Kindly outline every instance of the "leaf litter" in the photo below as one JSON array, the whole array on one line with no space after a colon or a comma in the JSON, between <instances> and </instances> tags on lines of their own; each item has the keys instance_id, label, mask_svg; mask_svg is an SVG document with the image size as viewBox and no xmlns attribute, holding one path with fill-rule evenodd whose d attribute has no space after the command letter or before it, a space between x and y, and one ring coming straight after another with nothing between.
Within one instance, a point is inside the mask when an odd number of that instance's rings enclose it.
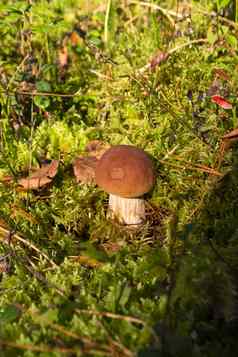
<instances>
[{"instance_id":1,"label":"leaf litter","mask_svg":"<svg viewBox=\"0 0 238 357\"><path fill-rule=\"evenodd\" d=\"M25 190L29 190L33 189L35 190L40 188L52 182L53 179L56 175L58 171L59 161L60 160L52 160L50 164L46 164L42 165L42 167L38 169L35 169L34 172L27 177L19 179L18 184Z\"/></svg>"}]
</instances>

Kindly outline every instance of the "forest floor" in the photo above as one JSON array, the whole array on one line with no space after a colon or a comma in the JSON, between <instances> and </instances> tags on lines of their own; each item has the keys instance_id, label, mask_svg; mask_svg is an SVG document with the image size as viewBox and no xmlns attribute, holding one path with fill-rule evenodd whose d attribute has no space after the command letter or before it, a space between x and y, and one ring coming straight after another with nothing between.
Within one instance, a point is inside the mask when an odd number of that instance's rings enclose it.
<instances>
[{"instance_id":1,"label":"forest floor","mask_svg":"<svg viewBox=\"0 0 238 357\"><path fill-rule=\"evenodd\" d=\"M0 316L0 357L121 356L201 357L238 356L238 282L238 145L237 113L238 73L238 23L231 1L193 1L170 1L147 2L128 0L87 1L59 0L2 0L0 4ZM153 159L156 171L156 182L152 191L146 195L147 221L137 229L131 230L107 218L108 195L87 178L88 171L75 168L76 159L100 154L100 145L106 146L128 144L144 149Z\"/></svg>"}]
</instances>

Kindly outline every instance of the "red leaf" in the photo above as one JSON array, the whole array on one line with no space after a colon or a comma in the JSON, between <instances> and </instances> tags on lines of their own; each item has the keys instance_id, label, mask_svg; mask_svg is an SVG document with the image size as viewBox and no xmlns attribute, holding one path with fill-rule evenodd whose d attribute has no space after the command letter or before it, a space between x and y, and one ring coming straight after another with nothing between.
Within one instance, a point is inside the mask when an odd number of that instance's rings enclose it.
<instances>
[{"instance_id":1,"label":"red leaf","mask_svg":"<svg viewBox=\"0 0 238 357\"><path fill-rule=\"evenodd\" d=\"M215 103L219 106L223 108L224 109L232 109L232 104L220 96L219 95L215 95L211 97L211 101Z\"/></svg>"}]
</instances>

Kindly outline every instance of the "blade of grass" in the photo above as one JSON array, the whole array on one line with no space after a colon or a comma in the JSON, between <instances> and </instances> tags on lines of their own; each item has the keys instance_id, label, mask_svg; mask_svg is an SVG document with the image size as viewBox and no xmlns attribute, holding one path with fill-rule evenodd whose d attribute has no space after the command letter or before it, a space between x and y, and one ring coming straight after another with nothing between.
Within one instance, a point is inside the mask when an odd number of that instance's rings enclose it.
<instances>
[{"instance_id":1,"label":"blade of grass","mask_svg":"<svg viewBox=\"0 0 238 357\"><path fill-rule=\"evenodd\" d=\"M108 43L109 31L109 27L110 13L112 4L112 0L108 0L107 2L107 6L106 11L104 25L104 40L106 47Z\"/></svg>"}]
</instances>

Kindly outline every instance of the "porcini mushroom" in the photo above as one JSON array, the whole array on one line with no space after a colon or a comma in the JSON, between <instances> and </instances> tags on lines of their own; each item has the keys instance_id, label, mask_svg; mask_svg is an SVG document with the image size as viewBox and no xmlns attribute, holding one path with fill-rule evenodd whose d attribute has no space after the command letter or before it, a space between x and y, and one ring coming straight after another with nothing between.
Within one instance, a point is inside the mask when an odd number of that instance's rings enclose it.
<instances>
[{"instance_id":1,"label":"porcini mushroom","mask_svg":"<svg viewBox=\"0 0 238 357\"><path fill-rule=\"evenodd\" d=\"M95 172L95 180L98 186L108 193L109 193L109 203L108 216L115 218L121 223L127 225L140 225L145 219L145 201L141 196L150 191L154 184L155 174L153 164L148 155L141 149L128 145L118 145L112 147L104 153L100 160L97 162Z\"/></svg>"}]
</instances>

